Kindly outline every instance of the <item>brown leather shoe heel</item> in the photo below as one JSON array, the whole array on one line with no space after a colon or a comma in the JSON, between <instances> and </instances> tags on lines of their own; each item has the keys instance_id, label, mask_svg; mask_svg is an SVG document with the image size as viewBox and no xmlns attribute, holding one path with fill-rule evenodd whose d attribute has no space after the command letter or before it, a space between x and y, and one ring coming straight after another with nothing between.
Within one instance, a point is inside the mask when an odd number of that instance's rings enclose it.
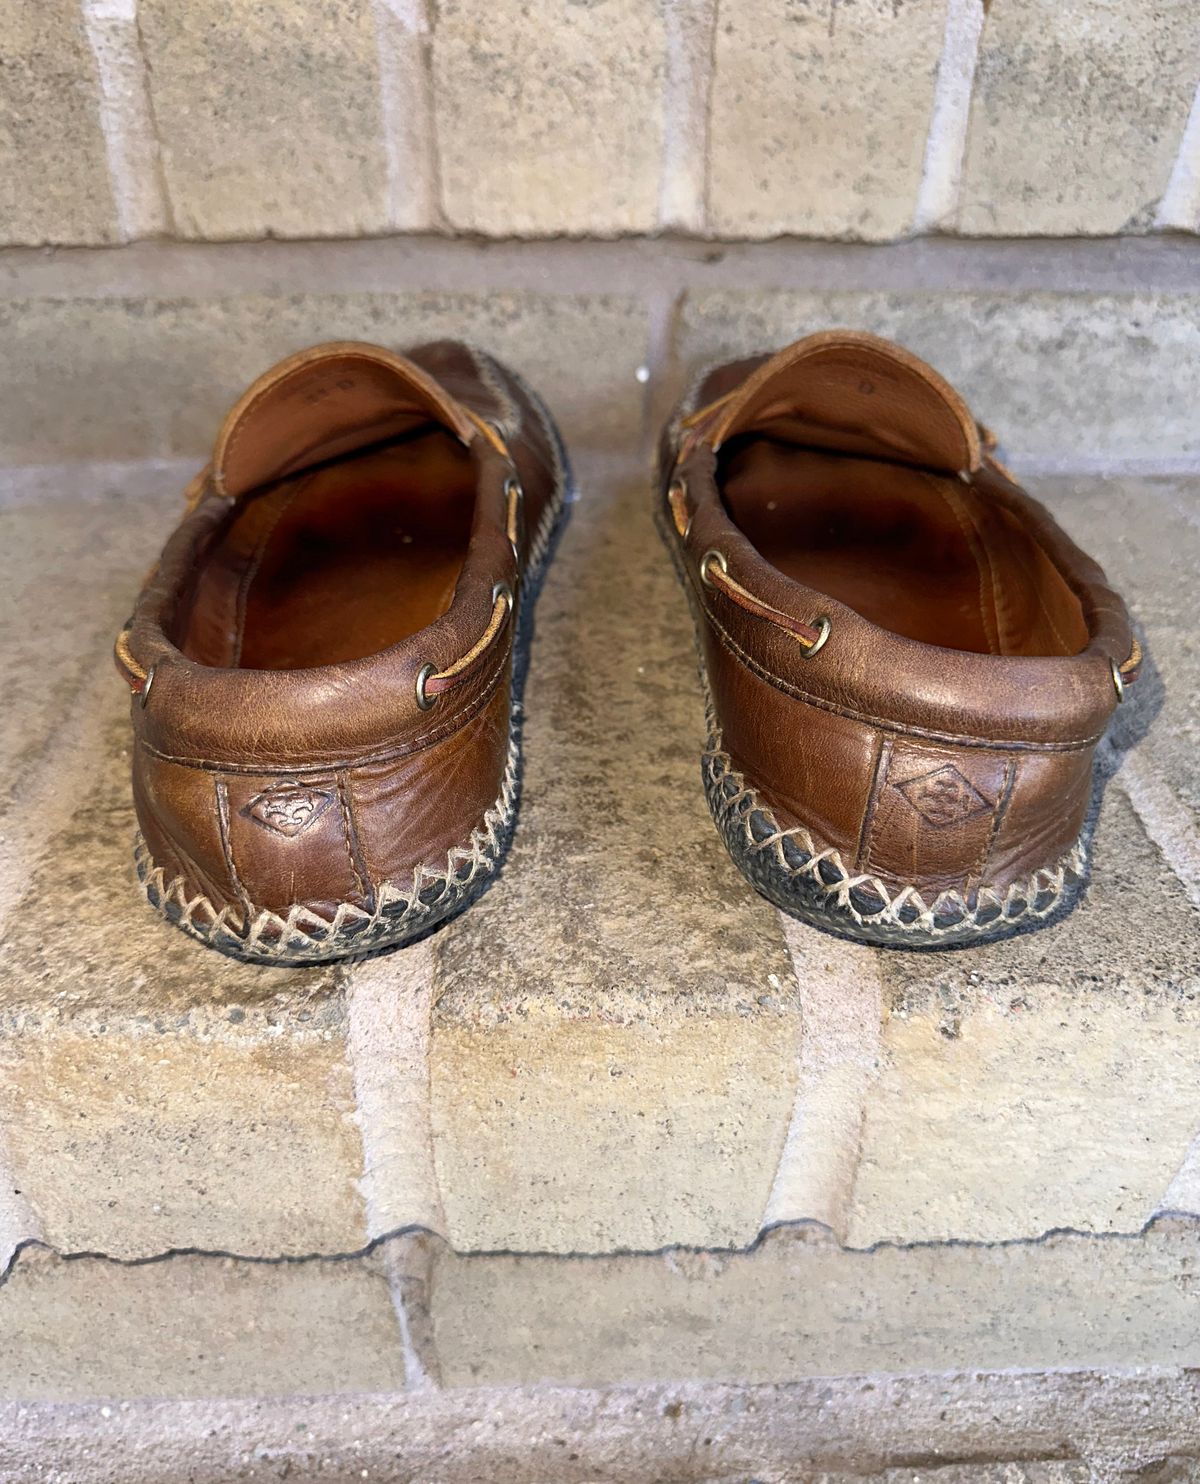
<instances>
[{"instance_id":1,"label":"brown leather shoe heel","mask_svg":"<svg viewBox=\"0 0 1200 1484\"><path fill-rule=\"evenodd\" d=\"M285 360L251 387L226 418L211 463L189 489L189 506L116 644L117 665L133 690L133 789L139 824L136 867L149 903L191 935L236 957L278 964L327 960L413 940L468 904L494 874L511 832L518 786L522 623L570 478L562 442L545 408L517 377L480 352L446 341L400 355L349 341L322 346Z\"/></svg>"},{"instance_id":2,"label":"brown leather shoe heel","mask_svg":"<svg viewBox=\"0 0 1200 1484\"><path fill-rule=\"evenodd\" d=\"M958 394L929 367L904 350L869 335L831 330L779 352L722 367L705 378L664 431L655 513L693 605L709 702L709 738L702 769L712 814L735 861L761 893L794 916L871 943L939 947L1003 937L1065 909L1082 884L1094 749L1141 660L1125 608L1100 571L988 453L988 442Z\"/></svg>"}]
</instances>

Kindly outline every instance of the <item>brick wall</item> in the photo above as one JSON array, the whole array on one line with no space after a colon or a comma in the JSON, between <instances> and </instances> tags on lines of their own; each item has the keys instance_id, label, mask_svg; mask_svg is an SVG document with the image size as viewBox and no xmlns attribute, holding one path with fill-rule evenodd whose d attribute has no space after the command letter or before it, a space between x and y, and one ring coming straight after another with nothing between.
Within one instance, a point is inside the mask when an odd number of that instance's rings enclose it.
<instances>
[{"instance_id":1,"label":"brick wall","mask_svg":"<svg viewBox=\"0 0 1200 1484\"><path fill-rule=\"evenodd\" d=\"M733 239L796 235L881 242L927 231L989 236L1138 234L1200 230L1200 7L1192 0L650 0L282 0L0 0L0 242L15 245L111 243L156 236L205 240L358 236L418 231L498 237L643 234L668 230Z\"/></svg>"}]
</instances>

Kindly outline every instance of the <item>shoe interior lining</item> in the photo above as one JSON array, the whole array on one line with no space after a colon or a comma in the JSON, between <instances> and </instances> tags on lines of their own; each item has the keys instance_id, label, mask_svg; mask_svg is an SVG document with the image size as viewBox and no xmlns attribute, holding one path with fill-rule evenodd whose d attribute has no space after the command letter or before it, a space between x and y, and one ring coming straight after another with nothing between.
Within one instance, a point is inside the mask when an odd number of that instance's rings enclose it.
<instances>
[{"instance_id":1,"label":"shoe interior lining","mask_svg":"<svg viewBox=\"0 0 1200 1484\"><path fill-rule=\"evenodd\" d=\"M426 627L449 608L466 554L474 514L476 481L472 456L450 432L428 422L396 440L342 457L269 485L240 501L204 556L174 639L185 654L202 664L263 669L291 669L332 664L375 654Z\"/></svg>"},{"instance_id":2,"label":"shoe interior lining","mask_svg":"<svg viewBox=\"0 0 1200 1484\"><path fill-rule=\"evenodd\" d=\"M797 445L774 435L752 432L730 440L719 455L718 481L729 516L765 559L785 575L838 600L872 622L905 637L946 648L1009 655L1068 655L1082 651L1090 638L1081 604L1053 562L1013 515L979 489L956 478L906 465Z\"/></svg>"}]
</instances>

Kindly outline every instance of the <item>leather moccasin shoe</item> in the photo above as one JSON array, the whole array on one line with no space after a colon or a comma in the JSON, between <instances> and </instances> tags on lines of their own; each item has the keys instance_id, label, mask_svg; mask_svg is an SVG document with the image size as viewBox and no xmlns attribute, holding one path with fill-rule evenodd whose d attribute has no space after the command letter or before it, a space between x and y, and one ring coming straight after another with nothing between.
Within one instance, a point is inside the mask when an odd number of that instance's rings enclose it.
<instances>
[{"instance_id":1,"label":"leather moccasin shoe","mask_svg":"<svg viewBox=\"0 0 1200 1484\"><path fill-rule=\"evenodd\" d=\"M1124 605L1100 571L988 453L990 441L957 393L929 367L899 347L863 333L832 331L811 336L776 354L725 366L707 375L664 431L657 511L694 608L711 707L702 775L715 820L738 867L765 896L795 916L868 942L916 946L948 945L1005 936L1065 908L1082 882L1094 749L1141 658Z\"/></svg>"},{"instance_id":2,"label":"leather moccasin shoe","mask_svg":"<svg viewBox=\"0 0 1200 1484\"><path fill-rule=\"evenodd\" d=\"M497 867L513 823L518 771L514 673L523 602L544 556L569 477L562 443L544 407L516 376L477 351L445 341L399 355L362 343L332 343L295 355L262 377L233 408L220 431L212 462L189 490L189 505L116 644L117 666L131 685L138 872L149 902L193 936L238 957L277 963L321 961L412 940L474 899Z\"/></svg>"}]
</instances>

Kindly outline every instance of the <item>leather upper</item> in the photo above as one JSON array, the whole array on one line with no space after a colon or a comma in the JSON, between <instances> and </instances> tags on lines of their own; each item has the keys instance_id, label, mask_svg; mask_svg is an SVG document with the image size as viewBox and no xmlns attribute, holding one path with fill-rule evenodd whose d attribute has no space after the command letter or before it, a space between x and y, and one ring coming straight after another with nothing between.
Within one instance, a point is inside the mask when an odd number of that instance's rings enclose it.
<instances>
[{"instance_id":1,"label":"leather upper","mask_svg":"<svg viewBox=\"0 0 1200 1484\"><path fill-rule=\"evenodd\" d=\"M118 644L118 665L133 688L134 790L140 826L155 864L213 903L244 915L303 904L327 919L343 901L370 908L386 882L404 882L468 840L502 790L508 754L515 602L539 532L544 532L563 472L550 431L521 382L490 358L451 341L419 346L402 357L372 346L342 341L293 356L262 377L235 405L217 437L212 464L193 484L191 508L169 540Z\"/></svg>"},{"instance_id":2,"label":"leather upper","mask_svg":"<svg viewBox=\"0 0 1200 1484\"><path fill-rule=\"evenodd\" d=\"M1125 685L1136 676L1138 653L1124 605L1100 570L987 452L982 432L959 395L916 356L869 335L832 331L710 373L667 427L660 452L662 508L699 616L704 658L723 746L785 827L802 826L839 854L847 869L929 893L1005 884L1057 861L1080 834L1089 799L1093 752Z\"/></svg>"}]
</instances>

